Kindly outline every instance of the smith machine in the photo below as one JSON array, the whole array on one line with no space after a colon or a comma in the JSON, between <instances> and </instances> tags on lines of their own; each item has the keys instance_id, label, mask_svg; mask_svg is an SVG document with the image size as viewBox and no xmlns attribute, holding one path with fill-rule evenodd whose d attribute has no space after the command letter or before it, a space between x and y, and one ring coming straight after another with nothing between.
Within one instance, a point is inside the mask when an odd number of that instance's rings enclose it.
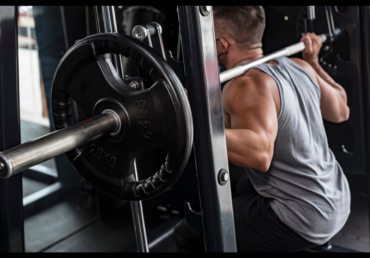
<instances>
[{"instance_id":1,"label":"smith machine","mask_svg":"<svg viewBox=\"0 0 370 258\"><path fill-rule=\"evenodd\" d=\"M30 167L64 153L83 178L98 190L114 198L131 201L138 249L142 252L149 252L145 229L141 200L150 199L168 190L180 178L193 149L196 165L201 212L194 212L190 203L185 204L186 216L189 223L203 233L206 250L212 252L237 252L236 246L229 175L221 97L220 84L244 73L247 69L280 56L288 56L304 50L304 43L297 43L243 66L219 73L214 34L212 6L178 6L178 13L181 35L182 53L185 58L183 63L175 60L170 52L165 50L161 35L162 29L158 23L150 23L145 26L137 25L132 32L132 36L118 34L113 8L105 5L102 10L105 31L80 40L67 51L61 60L54 76L51 101L53 122L57 130L34 140L20 145L17 54L17 7L0 7L0 122L0 149L0 177L8 180L0 180L0 251L7 252L24 251L23 218L21 187L21 172ZM167 153L166 158L158 171L145 179L139 180L136 162L140 154L135 151L139 146L151 146ZM120 55L130 59L137 64L140 76L132 77L123 74ZM81 108L86 120L73 124L71 117L71 99ZM320 36L322 42L331 42L341 35L341 30L333 28L329 34ZM185 85L188 91L188 97L184 90Z\"/></svg>"}]
</instances>

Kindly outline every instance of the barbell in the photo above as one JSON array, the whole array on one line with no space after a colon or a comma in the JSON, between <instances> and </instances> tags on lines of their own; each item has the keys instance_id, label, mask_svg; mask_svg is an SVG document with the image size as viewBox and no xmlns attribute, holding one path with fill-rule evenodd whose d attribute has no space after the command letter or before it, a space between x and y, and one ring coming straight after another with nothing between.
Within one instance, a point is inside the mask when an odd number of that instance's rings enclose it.
<instances>
[{"instance_id":1,"label":"barbell","mask_svg":"<svg viewBox=\"0 0 370 258\"><path fill-rule=\"evenodd\" d=\"M238 66L220 73L220 84L225 82L241 75L251 68L269 61L281 56L290 56L294 54L298 53L304 50L305 46L304 42L299 42L284 48L276 51L270 54L256 60L250 62L244 65ZM339 38L343 36L342 30L340 28L336 28L333 33L332 37L327 36L329 35L323 34L319 35L320 41L324 44L328 39L331 41L335 41L339 39Z\"/></svg>"},{"instance_id":2,"label":"barbell","mask_svg":"<svg viewBox=\"0 0 370 258\"><path fill-rule=\"evenodd\" d=\"M193 137L193 128L191 112L183 86L173 70L154 50L144 43L132 37L113 33L104 33L86 37L71 47L59 63L53 80L51 101L53 121L57 131L51 133L29 142L14 147L0 153L0 178L7 178L37 164L60 154L65 153L78 172L95 188L115 198L127 200L140 200L152 198L171 187L177 180L185 168L191 152ZM108 53L120 54L140 65L143 70L147 71L154 83L150 88L139 91L133 90L118 77L113 67L103 56ZM168 154L160 169L153 175L141 181L136 181L132 170L128 167L136 163L131 160L137 158L129 154L141 146L151 146ZM71 98L76 102L87 119L74 125L71 119Z\"/></svg>"},{"instance_id":3,"label":"barbell","mask_svg":"<svg viewBox=\"0 0 370 258\"><path fill-rule=\"evenodd\" d=\"M31 141L0 152L0 178L7 178L35 165L61 154L65 153L76 169L87 181L97 189L115 198L127 200L140 200L152 198L167 190L178 180L186 165L190 155L193 139L193 123L189 104L182 84L168 63L146 44L132 37L113 33L104 33L90 36L80 41L70 48L58 65L53 81L52 92L52 114L56 131ZM135 92L117 76L113 67L103 56L108 53L121 54L138 64L146 71L155 83L147 89ZM151 146L167 153L167 157L160 169L153 175L141 181L136 181L131 168L135 157L129 153L141 146ZM303 42L299 42L244 65L220 73L220 82L222 83L243 74L246 70L280 56L288 56L304 50L305 46ZM87 119L73 125L71 118L71 98L77 103ZM341 34L341 29L336 29L334 35L336 40ZM323 43L328 37L324 34L319 37Z\"/></svg>"}]
</instances>

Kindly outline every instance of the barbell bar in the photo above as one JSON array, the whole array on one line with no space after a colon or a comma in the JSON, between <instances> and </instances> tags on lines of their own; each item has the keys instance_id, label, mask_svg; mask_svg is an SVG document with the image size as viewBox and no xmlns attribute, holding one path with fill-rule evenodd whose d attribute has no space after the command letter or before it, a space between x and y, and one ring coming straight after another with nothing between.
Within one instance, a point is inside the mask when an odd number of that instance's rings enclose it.
<instances>
[{"instance_id":1,"label":"barbell bar","mask_svg":"<svg viewBox=\"0 0 370 258\"><path fill-rule=\"evenodd\" d=\"M121 124L119 116L114 111L110 110L99 115L63 129L58 130L26 143L11 148L0 153L0 178L7 178L20 172L28 168L71 150L100 138L105 135L111 134L118 131ZM245 65L233 68L220 73L220 84L243 74L249 69L260 64L267 62L281 56L289 56L305 50L305 46L304 42L300 42L272 53ZM337 28L334 32L334 37L330 40L335 40L342 35L341 29ZM325 33L318 36L323 44L329 38Z\"/></svg>"},{"instance_id":2,"label":"barbell bar","mask_svg":"<svg viewBox=\"0 0 370 258\"><path fill-rule=\"evenodd\" d=\"M0 178L8 178L33 166L83 145L98 139L105 135L117 133L120 128L121 121L118 115L113 111L102 112L103 113L94 117L75 124L66 128L52 132L36 139L1 152L0 153Z\"/></svg>"},{"instance_id":3,"label":"barbell bar","mask_svg":"<svg viewBox=\"0 0 370 258\"><path fill-rule=\"evenodd\" d=\"M305 46L304 42L299 42L284 48L276 51L259 59L253 61L244 65L235 67L220 73L220 84L230 80L243 74L248 70L256 66L272 60L278 57L285 56L290 56L294 54L298 53L304 50ZM338 39L338 38L342 36L342 31L340 28L336 28L334 32L333 39L330 40L334 41ZM331 38L325 34L320 34L319 37L321 42L324 43Z\"/></svg>"}]
</instances>

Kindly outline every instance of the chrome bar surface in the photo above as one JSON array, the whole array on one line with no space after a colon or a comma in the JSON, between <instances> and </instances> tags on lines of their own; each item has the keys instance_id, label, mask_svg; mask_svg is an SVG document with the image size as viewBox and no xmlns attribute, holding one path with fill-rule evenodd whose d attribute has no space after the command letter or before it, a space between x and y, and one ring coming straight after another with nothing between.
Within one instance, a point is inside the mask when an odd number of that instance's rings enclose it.
<instances>
[{"instance_id":1,"label":"chrome bar surface","mask_svg":"<svg viewBox=\"0 0 370 258\"><path fill-rule=\"evenodd\" d=\"M112 30L111 23L109 6L102 6L102 12L104 28L105 32L111 32Z\"/></svg>"},{"instance_id":2,"label":"chrome bar surface","mask_svg":"<svg viewBox=\"0 0 370 258\"><path fill-rule=\"evenodd\" d=\"M118 74L121 79L124 77L123 68L122 58L120 54L114 54L113 56L115 59L116 66L116 70ZM118 33L116 18L114 8L114 6L110 6L111 10L110 12L112 24L112 32L117 33Z\"/></svg>"},{"instance_id":3,"label":"chrome bar surface","mask_svg":"<svg viewBox=\"0 0 370 258\"><path fill-rule=\"evenodd\" d=\"M101 33L100 25L99 20L99 16L97 6L94 6L94 10L96 23L97 29L97 33Z\"/></svg>"},{"instance_id":4,"label":"chrome bar surface","mask_svg":"<svg viewBox=\"0 0 370 258\"><path fill-rule=\"evenodd\" d=\"M330 17L331 14L329 10L330 7L329 6L325 6L325 10L326 14L327 24L329 32L329 37L332 37L333 35L333 30Z\"/></svg>"},{"instance_id":5,"label":"chrome bar surface","mask_svg":"<svg viewBox=\"0 0 370 258\"><path fill-rule=\"evenodd\" d=\"M143 253L148 253L149 251L146 229L145 224L144 214L143 210L142 201L131 201L131 207L135 233L138 252ZM136 158L134 156L133 161L132 168L134 173L133 173L136 181L140 180L139 179L138 175L136 162Z\"/></svg>"},{"instance_id":6,"label":"chrome bar surface","mask_svg":"<svg viewBox=\"0 0 370 258\"><path fill-rule=\"evenodd\" d=\"M201 15L200 11L197 13L201 36L200 38L203 55L202 57L204 65L205 84L207 95L206 101L208 106L210 131L213 159L214 172L213 170L214 179L216 179L220 170L223 169L229 171L226 143L224 120L223 119L223 110L220 87L220 82L218 76L218 64L214 30L213 13L212 7L210 7L210 12L207 16ZM226 240L222 242L223 247L221 248L226 252L236 252L236 240L233 216L233 212L231 194L231 184L221 185L215 180L214 184L217 186L217 190L214 194L218 195L220 214L222 219L220 221L222 224L220 228L220 233ZM206 245L207 251L211 251L211 247Z\"/></svg>"},{"instance_id":7,"label":"chrome bar surface","mask_svg":"<svg viewBox=\"0 0 370 258\"><path fill-rule=\"evenodd\" d=\"M7 178L16 174L26 169L78 147L95 140L107 134L114 132L119 126L119 121L116 115L112 113L104 113L76 124L60 130L52 132L36 139L14 147L0 153L0 178Z\"/></svg>"},{"instance_id":8,"label":"chrome bar surface","mask_svg":"<svg viewBox=\"0 0 370 258\"><path fill-rule=\"evenodd\" d=\"M307 19L310 20L315 20L315 6L307 6Z\"/></svg>"},{"instance_id":9,"label":"chrome bar surface","mask_svg":"<svg viewBox=\"0 0 370 258\"><path fill-rule=\"evenodd\" d=\"M112 32L116 32L116 33L118 32L116 18L115 13L114 6L109 6L111 21Z\"/></svg>"},{"instance_id":10,"label":"chrome bar surface","mask_svg":"<svg viewBox=\"0 0 370 258\"><path fill-rule=\"evenodd\" d=\"M2 5L0 8L0 68L1 72L0 79L0 151L11 147L20 144L20 108L19 97L18 40L18 21L19 13L18 6L6 6ZM17 175L7 180L0 180L0 253L10 253L25 252L24 215L24 211L22 203L23 196L22 193L22 179L21 175Z\"/></svg>"},{"instance_id":11,"label":"chrome bar surface","mask_svg":"<svg viewBox=\"0 0 370 258\"><path fill-rule=\"evenodd\" d=\"M102 6L102 10L103 20L105 32L109 32L118 33L116 19L115 15L114 6ZM121 56L117 54L111 54L112 60L112 62L119 76L122 80L123 76L123 66Z\"/></svg>"},{"instance_id":12,"label":"chrome bar surface","mask_svg":"<svg viewBox=\"0 0 370 258\"><path fill-rule=\"evenodd\" d=\"M201 215L187 216L187 221L196 227L203 226L197 230L203 233L206 252L237 252L236 241L230 181L223 185L219 184L218 179L219 171L224 170L229 171L224 124L220 82L219 77L212 8L211 6L204 8L209 10L206 14L202 13L201 6L179 6L178 8L181 36L185 70L187 78L188 99L192 110L194 126L194 150L199 193ZM197 191L196 187L193 191Z\"/></svg>"},{"instance_id":13,"label":"chrome bar surface","mask_svg":"<svg viewBox=\"0 0 370 258\"><path fill-rule=\"evenodd\" d=\"M69 48L68 40L68 36L66 24L64 8L63 6L60 6L62 22L63 27L64 41L66 50L65 50L66 52Z\"/></svg>"},{"instance_id":14,"label":"chrome bar surface","mask_svg":"<svg viewBox=\"0 0 370 258\"><path fill-rule=\"evenodd\" d=\"M236 77L241 75L253 67L264 63L272 60L278 57L283 56L289 56L300 52L304 50L305 46L304 42L300 42L284 48L280 50L274 52L259 59L253 61L247 64L242 66L238 66L220 73L220 82L223 83ZM324 34L320 35L319 36L322 43L323 43L327 40L327 36Z\"/></svg>"}]
</instances>

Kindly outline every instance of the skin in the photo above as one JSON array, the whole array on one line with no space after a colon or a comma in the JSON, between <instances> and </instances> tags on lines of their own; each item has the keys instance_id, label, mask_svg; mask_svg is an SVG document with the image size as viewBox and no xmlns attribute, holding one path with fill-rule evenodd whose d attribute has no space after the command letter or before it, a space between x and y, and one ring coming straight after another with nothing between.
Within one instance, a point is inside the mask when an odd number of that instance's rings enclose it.
<instances>
[{"instance_id":1,"label":"skin","mask_svg":"<svg viewBox=\"0 0 370 258\"><path fill-rule=\"evenodd\" d=\"M258 69L251 69L226 84L222 92L222 96L225 124L229 129L225 129L228 157L230 163L239 166L254 169L263 172L268 171L271 163L278 127L277 118L280 111L280 97L278 87L274 79ZM304 60L294 58L290 59L305 68L319 86L321 91L320 109L324 119L335 123L339 123L347 120L349 116L349 109L347 105L347 96L345 90L330 77L321 67L318 62L318 54L322 45L318 36L312 33L308 33L301 38L306 47L302 54ZM232 68L241 61L251 61L263 57L263 50L255 47L262 46L261 42L249 47L238 48L235 41L227 32L222 30L215 25L216 45L219 64L223 64L228 69ZM275 60L269 64L278 64Z\"/></svg>"}]
</instances>

